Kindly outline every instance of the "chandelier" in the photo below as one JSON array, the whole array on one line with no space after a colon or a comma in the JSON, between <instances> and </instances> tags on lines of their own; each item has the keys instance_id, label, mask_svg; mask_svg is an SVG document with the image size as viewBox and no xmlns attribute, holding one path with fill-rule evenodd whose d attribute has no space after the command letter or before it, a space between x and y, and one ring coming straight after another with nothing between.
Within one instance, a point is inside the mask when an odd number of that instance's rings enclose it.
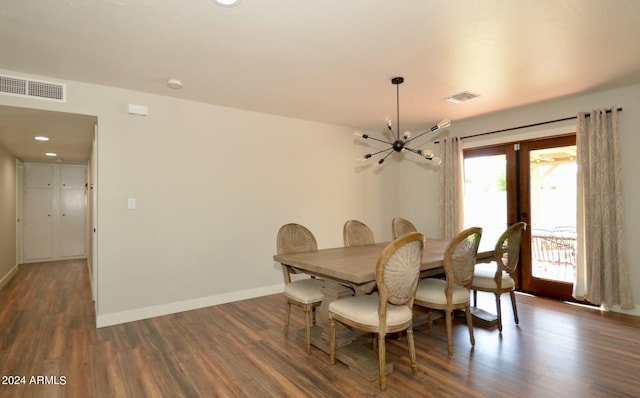
<instances>
[{"instance_id":1,"label":"chandelier","mask_svg":"<svg viewBox=\"0 0 640 398\"><path fill-rule=\"evenodd\" d=\"M380 165L394 152L409 151L432 161L437 164L441 164L441 158L433 156L433 152L429 150L410 148L406 145L427 133L436 131L443 128L449 127L451 123L449 119L444 119L436 125L412 138L410 131L406 131L401 138L400 133L399 110L399 85L404 82L404 77L395 77L391 79L392 84L396 85L397 95L397 125L396 132L394 133L391 120L387 118L387 127L394 139L393 142L387 141L369 136L358 131L354 132L354 135L363 139L368 139L389 145L389 147L373 153L369 153L358 159L360 161L364 161L376 155L383 154L378 161Z\"/></svg>"}]
</instances>

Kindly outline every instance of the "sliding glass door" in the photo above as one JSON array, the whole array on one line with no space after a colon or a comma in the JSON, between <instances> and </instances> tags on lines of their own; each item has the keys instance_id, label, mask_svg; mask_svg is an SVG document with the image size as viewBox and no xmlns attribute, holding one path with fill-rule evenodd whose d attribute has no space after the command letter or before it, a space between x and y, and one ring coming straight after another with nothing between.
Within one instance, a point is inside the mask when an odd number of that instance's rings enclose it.
<instances>
[{"instance_id":1,"label":"sliding glass door","mask_svg":"<svg viewBox=\"0 0 640 398\"><path fill-rule=\"evenodd\" d=\"M483 240L494 243L507 226L519 221L527 222L527 228L522 248L518 284L520 290L542 295L570 300L575 271L576 169L575 135L519 142L470 150L465 150L465 226L483 226Z\"/></svg>"}]
</instances>

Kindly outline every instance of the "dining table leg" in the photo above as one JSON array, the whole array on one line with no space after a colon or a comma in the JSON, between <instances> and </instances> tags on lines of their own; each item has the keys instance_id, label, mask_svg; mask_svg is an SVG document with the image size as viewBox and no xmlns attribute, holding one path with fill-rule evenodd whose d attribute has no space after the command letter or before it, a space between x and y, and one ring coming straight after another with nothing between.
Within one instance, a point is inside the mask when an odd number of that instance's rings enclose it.
<instances>
[{"instance_id":1,"label":"dining table leg","mask_svg":"<svg viewBox=\"0 0 640 398\"><path fill-rule=\"evenodd\" d=\"M319 317L316 321L322 326L322 339L328 343L329 343L329 307L330 303L344 297L353 296L354 292L352 289L337 282L332 280L325 280L324 285L321 290L324 296L323 301L319 309ZM350 343L357 338L357 334L343 325L338 323L336 326L336 346L339 347Z\"/></svg>"}]
</instances>

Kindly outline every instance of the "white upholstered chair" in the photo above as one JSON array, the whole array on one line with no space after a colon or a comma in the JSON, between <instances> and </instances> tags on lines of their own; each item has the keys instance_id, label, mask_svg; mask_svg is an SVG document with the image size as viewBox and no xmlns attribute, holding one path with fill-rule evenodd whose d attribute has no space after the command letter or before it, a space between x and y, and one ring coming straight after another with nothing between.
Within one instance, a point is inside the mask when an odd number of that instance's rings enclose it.
<instances>
[{"instance_id":1,"label":"white upholstered chair","mask_svg":"<svg viewBox=\"0 0 640 398\"><path fill-rule=\"evenodd\" d=\"M413 318L412 310L415 292L418 281L422 259L424 235L416 232L401 237L391 242L383 251L376 264L376 274L377 292L366 295L357 295L339 299L330 303L329 308L330 348L330 362L334 365L336 357L336 321L351 328L378 335L379 383L381 390L386 390L385 366L386 362L385 355L385 338L387 334L400 332L405 330L410 357L412 373L416 373L417 369L415 349L412 326Z\"/></svg>"},{"instance_id":2,"label":"white upholstered chair","mask_svg":"<svg viewBox=\"0 0 640 398\"><path fill-rule=\"evenodd\" d=\"M517 222L505 230L498 240L495 247L495 261L488 264L478 264L475 268L473 282L471 288L473 290L474 306L477 307L477 291L491 292L495 294L497 317L498 330L502 332L501 297L502 293L510 293L515 323L519 323L517 311L515 292L515 282L513 278L518 266L522 236L527 224L523 222Z\"/></svg>"},{"instance_id":3,"label":"white upholstered chair","mask_svg":"<svg viewBox=\"0 0 640 398\"><path fill-rule=\"evenodd\" d=\"M476 254L481 237L482 229L478 227L473 227L463 231L451 240L445 251L444 260L445 279L427 278L421 279L416 290L415 305L429 309L429 325L432 326L432 309L443 310L445 315L448 343L448 354L451 358L453 351L452 327L453 311L460 309L465 310L471 345L475 344L470 306L470 289L472 284Z\"/></svg>"},{"instance_id":4,"label":"white upholstered chair","mask_svg":"<svg viewBox=\"0 0 640 398\"><path fill-rule=\"evenodd\" d=\"M362 222L357 220L348 220L343 227L343 234L344 246L353 246L371 244L375 244L374 234L368 226Z\"/></svg>"},{"instance_id":5,"label":"white upholstered chair","mask_svg":"<svg viewBox=\"0 0 640 398\"><path fill-rule=\"evenodd\" d=\"M395 239L402 235L406 233L418 231L415 225L408 220L400 217L392 219L392 231L393 239Z\"/></svg>"},{"instance_id":6,"label":"white upholstered chair","mask_svg":"<svg viewBox=\"0 0 640 398\"><path fill-rule=\"evenodd\" d=\"M323 299L323 295L320 290L323 285L323 281L312 277L303 279L292 280L291 275L298 273L297 270L281 263L284 278L285 286L284 292L286 300L286 307L284 327L284 332L287 336L289 327L291 306L294 305L303 309L305 317L306 349L307 353L311 354L310 334L311 325L315 323L315 308L321 305ZM313 234L305 227L299 224L289 223L280 228L277 235L277 254L284 254L317 250L317 243Z\"/></svg>"}]
</instances>

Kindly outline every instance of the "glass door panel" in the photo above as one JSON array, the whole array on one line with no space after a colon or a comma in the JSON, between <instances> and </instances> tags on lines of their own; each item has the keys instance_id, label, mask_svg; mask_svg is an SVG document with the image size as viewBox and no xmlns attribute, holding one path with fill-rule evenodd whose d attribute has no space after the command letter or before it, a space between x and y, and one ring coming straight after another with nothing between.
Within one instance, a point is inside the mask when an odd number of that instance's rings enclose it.
<instances>
[{"instance_id":1,"label":"glass door panel","mask_svg":"<svg viewBox=\"0 0 640 398\"><path fill-rule=\"evenodd\" d=\"M531 150L529 155L530 179L530 208L532 256L532 265L531 272L533 277L572 283L575 279L576 239L576 200L577 190L576 179L577 175L576 152L576 146L561 147Z\"/></svg>"},{"instance_id":2,"label":"glass door panel","mask_svg":"<svg viewBox=\"0 0 640 398\"><path fill-rule=\"evenodd\" d=\"M464 177L465 181L464 192L464 221L465 229L476 225L483 228L482 242L496 242L507 226L507 213L506 154L501 154L487 156L464 158Z\"/></svg>"},{"instance_id":3,"label":"glass door panel","mask_svg":"<svg viewBox=\"0 0 640 398\"><path fill-rule=\"evenodd\" d=\"M521 204L521 218L528 223L527 240L523 245L521 261L522 281L522 289L536 294L568 300L574 300L571 296L576 268L576 234L577 172L575 135L529 141L521 143L519 156L522 165L520 174Z\"/></svg>"}]
</instances>

